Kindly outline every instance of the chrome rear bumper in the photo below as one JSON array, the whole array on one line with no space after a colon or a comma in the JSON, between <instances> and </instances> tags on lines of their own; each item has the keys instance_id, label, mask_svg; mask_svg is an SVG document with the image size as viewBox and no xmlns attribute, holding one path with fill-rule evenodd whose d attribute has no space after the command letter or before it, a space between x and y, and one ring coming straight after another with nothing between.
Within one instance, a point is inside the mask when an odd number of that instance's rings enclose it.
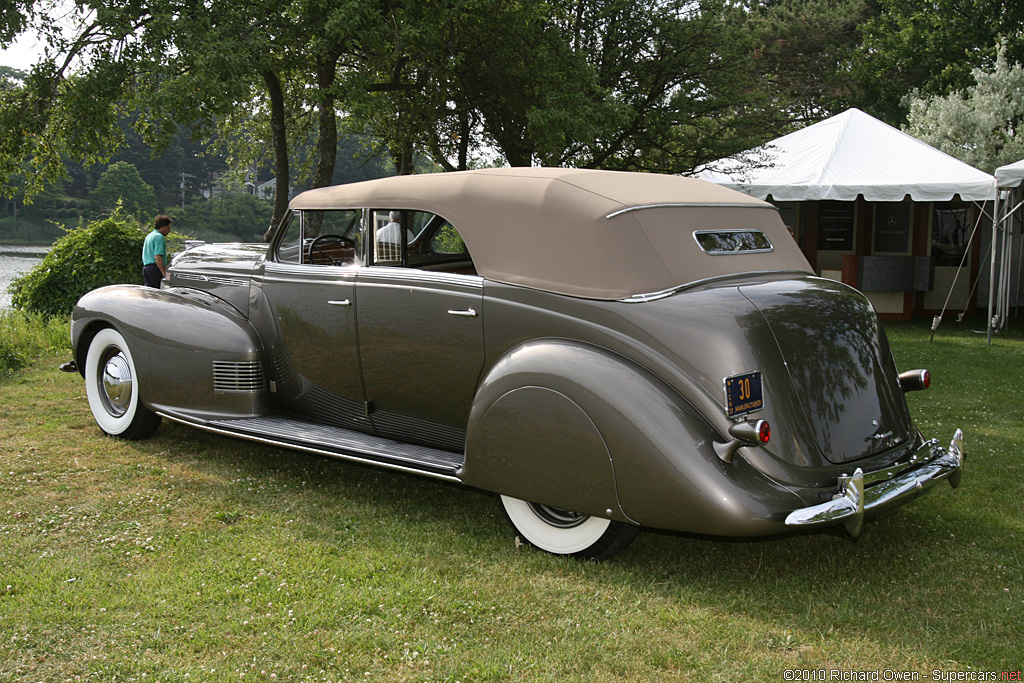
<instances>
[{"instance_id":1,"label":"chrome rear bumper","mask_svg":"<svg viewBox=\"0 0 1024 683\"><path fill-rule=\"evenodd\" d=\"M854 538L860 533L866 513L901 505L942 480L947 480L954 489L959 485L964 456L963 433L957 428L948 449L943 449L934 439L923 444L909 461L866 474L859 468L850 476L840 476L838 492L831 501L792 511L785 520L786 526L824 526L843 523Z\"/></svg>"}]
</instances>

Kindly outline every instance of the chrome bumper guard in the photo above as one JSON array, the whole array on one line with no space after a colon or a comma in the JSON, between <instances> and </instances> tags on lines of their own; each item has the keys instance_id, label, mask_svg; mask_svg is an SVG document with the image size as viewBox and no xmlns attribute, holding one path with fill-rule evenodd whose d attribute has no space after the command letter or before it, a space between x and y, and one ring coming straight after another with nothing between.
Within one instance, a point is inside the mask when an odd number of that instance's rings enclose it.
<instances>
[{"instance_id":1,"label":"chrome bumper guard","mask_svg":"<svg viewBox=\"0 0 1024 683\"><path fill-rule=\"evenodd\" d=\"M948 449L942 448L935 439L925 442L909 460L875 472L865 473L859 468L850 476L839 477L839 491L831 501L793 511L786 517L786 526L822 526L842 523L853 537L860 534L866 512L875 511L902 504L942 480L947 480L954 489L959 485L964 456L963 433L957 428Z\"/></svg>"}]
</instances>

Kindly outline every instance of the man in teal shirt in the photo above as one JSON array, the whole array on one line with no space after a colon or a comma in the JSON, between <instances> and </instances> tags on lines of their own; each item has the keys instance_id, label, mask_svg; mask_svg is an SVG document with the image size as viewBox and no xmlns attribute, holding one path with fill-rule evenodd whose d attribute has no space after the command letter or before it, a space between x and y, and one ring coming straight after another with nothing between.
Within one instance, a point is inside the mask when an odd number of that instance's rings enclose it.
<instances>
[{"instance_id":1,"label":"man in teal shirt","mask_svg":"<svg viewBox=\"0 0 1024 683\"><path fill-rule=\"evenodd\" d=\"M165 215L160 215L155 219L154 228L145 238L142 255L143 269L143 277L145 285L156 288L160 288L161 281L166 275L166 237L171 228L171 219Z\"/></svg>"}]
</instances>

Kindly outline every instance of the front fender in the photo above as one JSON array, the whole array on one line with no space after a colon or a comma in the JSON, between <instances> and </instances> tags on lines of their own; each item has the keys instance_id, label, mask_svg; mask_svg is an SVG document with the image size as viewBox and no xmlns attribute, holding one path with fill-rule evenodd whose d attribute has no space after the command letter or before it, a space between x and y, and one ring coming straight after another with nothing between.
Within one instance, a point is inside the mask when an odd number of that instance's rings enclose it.
<instances>
[{"instance_id":1,"label":"front fender","mask_svg":"<svg viewBox=\"0 0 1024 683\"><path fill-rule=\"evenodd\" d=\"M134 285L114 285L91 291L78 301L72 315L72 345L78 368L84 372L87 351L93 336L104 327L116 327L128 344L137 367L141 401L151 410L182 415L201 420L262 415L267 412L267 371L259 338L247 320L233 308L215 297L197 290L182 288L157 289Z\"/></svg>"},{"instance_id":2,"label":"front fender","mask_svg":"<svg viewBox=\"0 0 1024 683\"><path fill-rule=\"evenodd\" d=\"M529 341L507 352L492 368L480 385L470 416L463 481L470 485L541 503L656 528L724 535L757 535L783 530L785 513L803 503L794 493L766 478L738 456L731 465L721 461L714 452L713 441L722 440L710 423L678 394L645 369L607 350L565 340L546 339Z\"/></svg>"}]
</instances>

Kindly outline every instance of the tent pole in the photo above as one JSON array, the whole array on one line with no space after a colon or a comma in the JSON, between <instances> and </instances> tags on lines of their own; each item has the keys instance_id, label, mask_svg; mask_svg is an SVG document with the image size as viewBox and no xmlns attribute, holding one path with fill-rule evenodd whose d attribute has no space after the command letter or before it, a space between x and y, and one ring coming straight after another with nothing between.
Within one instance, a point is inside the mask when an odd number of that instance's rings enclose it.
<instances>
[{"instance_id":1,"label":"tent pole","mask_svg":"<svg viewBox=\"0 0 1024 683\"><path fill-rule=\"evenodd\" d=\"M992 238L992 248L990 264L990 268L987 327L987 344L991 346L993 323L992 325L994 300L995 280L996 252L996 245L998 222L994 216L998 216L999 208L999 194L997 185L995 193L993 215Z\"/></svg>"},{"instance_id":2,"label":"tent pole","mask_svg":"<svg viewBox=\"0 0 1024 683\"><path fill-rule=\"evenodd\" d=\"M1012 229L1012 220L1008 216L1004 226L1007 235L1006 239L1007 247L1005 258L1006 263L1005 284L1005 290L1004 311L1002 323L1004 330L1008 325L1008 321L1010 316L1011 304L1011 289L1013 264L1012 257L1012 252L1014 244L1014 237Z\"/></svg>"},{"instance_id":3,"label":"tent pole","mask_svg":"<svg viewBox=\"0 0 1024 683\"><path fill-rule=\"evenodd\" d=\"M1017 280L1015 289L1014 306L1014 318L1018 317L1020 313L1020 299L1021 277L1024 272L1024 229L1022 231L1022 237L1019 249ZM1024 228L1024 223L1019 215L1014 214L1021 204L1018 204L1011 214L1010 224L1012 228L1015 222L1020 222ZM1013 191L1010 198L1015 199Z\"/></svg>"},{"instance_id":4,"label":"tent pole","mask_svg":"<svg viewBox=\"0 0 1024 683\"><path fill-rule=\"evenodd\" d=\"M997 213L995 219L999 222L1000 236L999 267L998 277L996 307L996 313L998 320L998 324L994 325L995 331L1001 331L1004 326L1004 309L1006 297L1005 283L1006 281L1006 262L1007 232L1001 220L1001 216Z\"/></svg>"},{"instance_id":5,"label":"tent pole","mask_svg":"<svg viewBox=\"0 0 1024 683\"><path fill-rule=\"evenodd\" d=\"M1008 322L1010 306L1010 285L1012 273L1012 257L1013 235L1008 215L1002 222L1002 227L1004 238L1004 248L1003 259L1004 263L1002 270L1003 283L1001 287L1003 299L1003 306L1000 323L1000 329L1006 329ZM1008 198L1004 203L1004 208L1009 202Z\"/></svg>"}]
</instances>

